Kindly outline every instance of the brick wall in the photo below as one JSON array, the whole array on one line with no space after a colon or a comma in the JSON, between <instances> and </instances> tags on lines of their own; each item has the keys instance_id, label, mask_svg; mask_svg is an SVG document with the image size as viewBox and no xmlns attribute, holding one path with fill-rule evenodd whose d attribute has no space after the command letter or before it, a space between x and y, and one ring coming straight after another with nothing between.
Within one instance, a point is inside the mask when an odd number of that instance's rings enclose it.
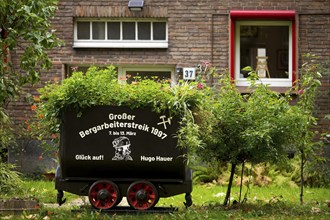
<instances>
[{"instance_id":1,"label":"brick wall","mask_svg":"<svg viewBox=\"0 0 330 220\"><path fill-rule=\"evenodd\" d=\"M297 14L298 32L298 46L299 66L301 62L301 55L308 52L315 53L320 56L321 61L329 61L330 53L330 0L303 0L299 1L285 0L268 1L260 0L240 0L224 1L210 0L206 1L178 0L161 1L157 0L146 0L143 12L130 12L127 6L129 1L109 0L92 1L88 0L60 0L57 15L53 21L53 26L57 31L57 35L66 43L63 47L50 51L54 66L51 71L42 76L42 81L57 80L62 77L64 64L114 64L118 65L125 64L170 64L178 67L195 66L203 60L209 60L220 68L229 68L229 10L295 10ZM117 17L163 17L168 19L169 48L163 49L73 49L73 16L80 17L102 17L106 16ZM329 76L323 78L320 96L317 105L317 115L320 119L320 131L328 130L330 126L329 122L323 119L326 114L330 114L329 92L330 88ZM19 121L25 117L24 113L30 109L21 102L11 104L12 113Z\"/></svg>"},{"instance_id":2,"label":"brick wall","mask_svg":"<svg viewBox=\"0 0 330 220\"><path fill-rule=\"evenodd\" d=\"M330 128L330 121L323 118L325 115L330 114L330 48L330 14L326 15L321 13L319 14L316 12L308 12L308 10L304 10L299 16L299 51L300 55L307 53L313 53L319 56L320 61L328 63L327 69L328 75L323 77L322 82L322 86L319 91L318 99L316 105L316 113L319 120L318 122L320 130L329 132ZM314 10L313 4L307 6L304 4L308 8L313 8ZM328 4L330 9L330 4L328 0Z\"/></svg>"}]
</instances>

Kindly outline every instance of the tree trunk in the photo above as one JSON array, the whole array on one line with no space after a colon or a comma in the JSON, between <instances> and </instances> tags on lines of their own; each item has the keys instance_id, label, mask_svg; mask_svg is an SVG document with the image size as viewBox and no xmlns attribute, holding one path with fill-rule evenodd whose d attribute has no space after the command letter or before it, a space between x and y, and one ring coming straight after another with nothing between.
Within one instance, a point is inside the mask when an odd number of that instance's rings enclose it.
<instances>
[{"instance_id":1,"label":"tree trunk","mask_svg":"<svg viewBox=\"0 0 330 220\"><path fill-rule=\"evenodd\" d=\"M237 164L233 163L232 162L230 177L227 190L226 196L224 202L225 207L227 204L228 206L228 202L230 198L231 189L233 181L234 174L235 172L236 165Z\"/></svg>"},{"instance_id":2,"label":"tree trunk","mask_svg":"<svg viewBox=\"0 0 330 220\"><path fill-rule=\"evenodd\" d=\"M305 157L304 150L301 150L301 157L300 172L300 179L301 177L300 184L300 203L302 206L303 202L303 198L304 194L303 196L304 188L304 165Z\"/></svg>"},{"instance_id":3,"label":"tree trunk","mask_svg":"<svg viewBox=\"0 0 330 220\"><path fill-rule=\"evenodd\" d=\"M242 166L241 177L240 186L239 199L239 203L241 203L242 188L243 184L243 180L244 170L245 163L243 160Z\"/></svg>"}]
</instances>

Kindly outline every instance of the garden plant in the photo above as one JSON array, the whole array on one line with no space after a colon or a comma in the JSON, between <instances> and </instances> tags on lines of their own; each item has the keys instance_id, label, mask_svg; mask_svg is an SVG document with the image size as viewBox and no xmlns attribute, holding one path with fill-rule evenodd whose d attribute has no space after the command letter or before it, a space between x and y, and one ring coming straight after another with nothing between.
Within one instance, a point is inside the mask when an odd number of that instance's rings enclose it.
<instances>
[{"instance_id":1,"label":"garden plant","mask_svg":"<svg viewBox=\"0 0 330 220\"><path fill-rule=\"evenodd\" d=\"M228 204L230 196L230 191L237 164L242 164L242 177L245 162L255 164L266 162L278 164L282 163L288 159L288 152L293 150L301 152L301 203L303 199L303 187L304 183L303 170L304 163L307 163L307 158L311 158L317 155L315 148L314 133L311 129L316 120L313 114L314 103L317 89L320 84L319 78L321 77L316 64L308 62L303 65L301 82L297 81L298 93L298 102L296 106L292 104L291 91L283 95L273 91L258 77L251 67L244 68L249 71L250 89L249 94L242 95L232 82L228 74L219 75L220 89L213 90L213 94L209 95L207 104L201 108L198 123L200 127L200 137L205 145L196 149L196 152L206 161L212 158L217 161L226 162L230 163L231 167L227 193L224 201L224 205ZM209 70L213 73L217 71L211 71L212 67L210 65ZM308 151L308 157L304 152ZM203 74L209 74L207 71Z\"/></svg>"}]
</instances>

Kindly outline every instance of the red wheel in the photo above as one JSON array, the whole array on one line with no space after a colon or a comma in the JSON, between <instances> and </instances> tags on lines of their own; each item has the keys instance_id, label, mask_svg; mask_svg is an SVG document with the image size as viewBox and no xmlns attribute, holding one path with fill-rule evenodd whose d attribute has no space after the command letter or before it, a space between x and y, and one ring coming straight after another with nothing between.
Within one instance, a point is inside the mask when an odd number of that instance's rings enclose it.
<instances>
[{"instance_id":1,"label":"red wheel","mask_svg":"<svg viewBox=\"0 0 330 220\"><path fill-rule=\"evenodd\" d=\"M97 209L109 209L118 204L118 201L121 197L120 193L116 184L110 181L106 181L102 180L103 181L98 181L96 182L90 187L89 192L89 200L93 207Z\"/></svg>"},{"instance_id":2,"label":"red wheel","mask_svg":"<svg viewBox=\"0 0 330 220\"><path fill-rule=\"evenodd\" d=\"M151 183L147 181L136 181L129 186L127 193L127 200L130 206L134 208L135 209L142 210L146 210L151 208L155 206L159 199L158 192L155 186Z\"/></svg>"}]
</instances>

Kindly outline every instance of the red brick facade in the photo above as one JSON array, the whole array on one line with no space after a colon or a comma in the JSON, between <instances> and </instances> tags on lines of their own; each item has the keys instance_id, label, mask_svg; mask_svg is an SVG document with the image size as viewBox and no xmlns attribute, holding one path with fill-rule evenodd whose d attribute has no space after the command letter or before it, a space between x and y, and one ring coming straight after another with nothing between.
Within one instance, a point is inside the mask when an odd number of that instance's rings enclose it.
<instances>
[{"instance_id":1,"label":"red brick facade","mask_svg":"<svg viewBox=\"0 0 330 220\"><path fill-rule=\"evenodd\" d=\"M297 32L297 56L298 68L301 64L301 55L309 52L317 54L322 62L330 61L330 0L302 0L298 1L286 0L267 1L261 0L243 0L222 1L210 0L206 1L178 0L161 1L157 0L145 0L142 12L130 12L127 6L129 1L117 0L99 0L95 1L77 0L60 0L57 15L53 21L53 25L57 32L57 36L65 42L64 46L49 52L53 62L53 69L42 76L42 81L59 80L64 76L65 65L93 64L104 65L113 64L118 66L130 64L156 66L173 66L173 68L194 67L199 63L206 60L211 62L219 68L229 68L230 50L230 10L294 10L296 14ZM165 18L168 23L168 49L145 49L111 48L95 49L73 48L74 26L74 18L81 17L102 18L106 17L139 19L137 18ZM322 80L321 92L317 104L317 115L319 119L320 130L329 130L330 122L323 119L326 114L330 114L330 102L329 93L330 89L329 76L325 76ZM12 114L16 115L17 119L25 119L22 110L28 111L29 107L21 103L17 103L12 106Z\"/></svg>"}]
</instances>

